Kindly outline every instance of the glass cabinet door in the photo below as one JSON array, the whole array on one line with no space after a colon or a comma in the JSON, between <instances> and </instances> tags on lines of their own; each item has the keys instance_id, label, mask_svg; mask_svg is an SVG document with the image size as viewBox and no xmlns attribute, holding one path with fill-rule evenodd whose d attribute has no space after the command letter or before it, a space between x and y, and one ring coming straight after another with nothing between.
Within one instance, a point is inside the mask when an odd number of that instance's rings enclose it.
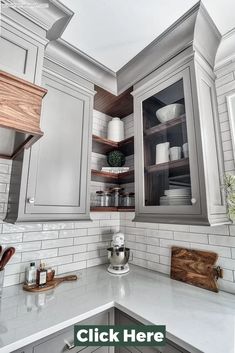
<instances>
[{"instance_id":1,"label":"glass cabinet door","mask_svg":"<svg viewBox=\"0 0 235 353\"><path fill-rule=\"evenodd\" d=\"M189 98L188 93L190 86L185 87L185 77L178 75L178 79L169 80L169 85L163 84L152 90L142 97L141 106L142 118L142 140L143 144L142 149L144 167L143 176L144 181L143 186L143 198L142 202L143 208L152 208L157 206L161 206L162 211L166 213L173 207L178 214L182 208L187 209L195 204L196 202L192 195L192 188L197 193L195 185L192 182L192 173L197 173L197 166L192 167L189 157L195 157L195 162L197 165L196 158L191 149L191 156L190 155L190 143L195 142L194 129L192 126L193 120L189 129L188 122L193 119L191 92L190 95L190 105L185 101ZM190 119L186 119L189 111Z\"/></svg>"}]
</instances>

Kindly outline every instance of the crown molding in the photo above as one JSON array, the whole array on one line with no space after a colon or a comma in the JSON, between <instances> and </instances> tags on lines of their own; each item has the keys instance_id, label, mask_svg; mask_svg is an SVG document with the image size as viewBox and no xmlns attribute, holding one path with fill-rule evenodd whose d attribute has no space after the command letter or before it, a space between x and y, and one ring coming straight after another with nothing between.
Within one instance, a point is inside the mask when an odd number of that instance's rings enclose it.
<instances>
[{"instance_id":1,"label":"crown molding","mask_svg":"<svg viewBox=\"0 0 235 353\"><path fill-rule=\"evenodd\" d=\"M64 31L71 19L74 13L67 7L57 0L38 0L32 4L32 0L17 0L17 2L14 0L3 0L2 7L2 13L15 12L44 30L46 32L46 36L48 40L54 40L58 38L62 35Z\"/></svg>"},{"instance_id":2,"label":"crown molding","mask_svg":"<svg viewBox=\"0 0 235 353\"><path fill-rule=\"evenodd\" d=\"M199 52L200 54L209 64L213 69L214 65L215 57L221 37L220 33L210 17L202 3L200 1L195 5L178 20L137 55L117 72L117 85L119 94L124 91L129 87L154 71L183 51L191 46L193 47L194 51Z\"/></svg>"},{"instance_id":3,"label":"crown molding","mask_svg":"<svg viewBox=\"0 0 235 353\"><path fill-rule=\"evenodd\" d=\"M109 69L84 53L71 45L67 42L61 39L55 40L57 41L52 41L47 45L45 53L45 59L54 63L66 70L76 74L87 80L116 95L118 94L117 89L117 78L115 72Z\"/></svg>"},{"instance_id":4,"label":"crown molding","mask_svg":"<svg viewBox=\"0 0 235 353\"><path fill-rule=\"evenodd\" d=\"M217 52L215 66L215 70L217 70L221 68L226 65L229 61L230 62L235 59L235 28L234 28L228 32L224 35L223 36L219 47Z\"/></svg>"},{"instance_id":5,"label":"crown molding","mask_svg":"<svg viewBox=\"0 0 235 353\"><path fill-rule=\"evenodd\" d=\"M24 6L28 3L32 5L31 0L17 0L17 4L22 4L22 6L11 9L11 13L16 12L25 18L26 26L31 23L41 29L49 42L45 51L45 59L60 66L64 69L82 77L87 80L116 95L120 94L147 76L167 62L190 47L203 58L212 69L214 68L215 58L216 54L221 38L219 31L211 19L201 1L195 5L171 26L118 71L116 73L103 65L86 54L60 38L64 30L73 16L73 12L57 0L37 0L36 4L40 7ZM3 0L6 5L14 4L14 0ZM232 41L229 35L227 40ZM42 33L39 34L43 37Z\"/></svg>"}]
</instances>

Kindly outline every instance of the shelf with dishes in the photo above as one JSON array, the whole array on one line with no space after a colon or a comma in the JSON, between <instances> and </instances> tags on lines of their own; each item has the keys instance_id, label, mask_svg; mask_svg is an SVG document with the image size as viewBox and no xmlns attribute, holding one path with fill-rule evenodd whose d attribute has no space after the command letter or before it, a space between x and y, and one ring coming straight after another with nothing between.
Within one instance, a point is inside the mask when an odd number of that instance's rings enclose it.
<instances>
[{"instance_id":1,"label":"shelf with dishes","mask_svg":"<svg viewBox=\"0 0 235 353\"><path fill-rule=\"evenodd\" d=\"M168 162L156 164L146 167L145 168L145 172L148 173L155 173L159 174L168 170L170 175L176 175L183 176L189 172L189 158L182 158L182 159L170 161Z\"/></svg>"},{"instance_id":2,"label":"shelf with dishes","mask_svg":"<svg viewBox=\"0 0 235 353\"><path fill-rule=\"evenodd\" d=\"M144 130L144 137L147 139L153 138L160 134L166 134L166 132L183 124L184 123L186 123L186 116L187 115L183 114L182 115L166 122L162 123L161 123L150 128Z\"/></svg>"},{"instance_id":3,"label":"shelf with dishes","mask_svg":"<svg viewBox=\"0 0 235 353\"><path fill-rule=\"evenodd\" d=\"M134 181L134 170L129 161L133 159L130 157L128 163L126 163L126 157L134 155L134 136L124 138L124 124L119 118L113 118L108 122L107 134L107 138L102 136L92 135L92 152L102 155L100 157L96 155L95 157L99 162L95 165L99 165L100 170L93 168L91 171L91 180L94 182L102 183L93 185L93 191L91 194L91 211L96 212L123 212L134 211L135 207L135 199L132 185L130 185L123 190L122 184L132 184ZM110 187L106 184L112 184Z\"/></svg>"}]
</instances>

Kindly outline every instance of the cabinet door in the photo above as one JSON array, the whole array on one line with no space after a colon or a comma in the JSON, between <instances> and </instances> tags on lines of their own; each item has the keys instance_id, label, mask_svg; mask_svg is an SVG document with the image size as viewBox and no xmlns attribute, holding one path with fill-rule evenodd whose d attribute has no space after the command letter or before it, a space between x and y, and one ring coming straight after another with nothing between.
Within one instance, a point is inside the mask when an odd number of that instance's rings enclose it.
<instances>
[{"instance_id":1,"label":"cabinet door","mask_svg":"<svg viewBox=\"0 0 235 353\"><path fill-rule=\"evenodd\" d=\"M199 181L199 172L196 145L196 137L190 78L190 68L188 67L183 70L170 76L166 77L142 92L135 97L135 115L136 153L135 162L137 178L136 184L137 202L137 213L143 214L153 214L158 215L157 221L164 217L164 215L177 217L183 215L200 215L201 211Z\"/></svg>"},{"instance_id":2,"label":"cabinet door","mask_svg":"<svg viewBox=\"0 0 235 353\"><path fill-rule=\"evenodd\" d=\"M167 341L165 346L163 347L128 347L116 347L115 352L116 353L125 353L129 352L134 353L189 353L185 350L177 346L173 343L169 341ZM115 324L120 325L143 325L143 324L136 320L132 318L128 315L118 310L115 310Z\"/></svg>"},{"instance_id":3,"label":"cabinet door","mask_svg":"<svg viewBox=\"0 0 235 353\"><path fill-rule=\"evenodd\" d=\"M40 341L33 344L33 348L32 353L63 353L67 352L74 353L91 353L96 351L101 353L105 353L112 352L111 347L103 347L99 350L97 350L101 347L84 347L80 346L74 347L74 326L72 326L62 331L48 337ZM109 325L113 324L113 309L103 312L92 317L82 321L77 324L81 325Z\"/></svg>"},{"instance_id":4,"label":"cabinet door","mask_svg":"<svg viewBox=\"0 0 235 353\"><path fill-rule=\"evenodd\" d=\"M38 51L38 47L27 39L25 35L18 36L17 34L2 27L1 29L0 44L0 69L27 80L34 82L36 71L36 67Z\"/></svg>"},{"instance_id":5,"label":"cabinet door","mask_svg":"<svg viewBox=\"0 0 235 353\"><path fill-rule=\"evenodd\" d=\"M43 84L49 90L43 102L41 122L41 127L44 135L38 143L32 148L30 158L26 197L25 213L35 215L35 219L76 219L78 215L85 215L88 211L89 205L88 188L90 176L89 167L89 161L91 141L91 128L93 95L88 93L49 74L43 75Z\"/></svg>"}]
</instances>

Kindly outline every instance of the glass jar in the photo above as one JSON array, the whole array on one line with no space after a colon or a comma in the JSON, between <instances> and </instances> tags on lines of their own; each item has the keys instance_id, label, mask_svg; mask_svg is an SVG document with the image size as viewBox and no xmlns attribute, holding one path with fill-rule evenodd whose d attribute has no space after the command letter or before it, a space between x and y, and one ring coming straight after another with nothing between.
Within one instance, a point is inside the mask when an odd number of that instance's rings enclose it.
<instances>
[{"instance_id":1,"label":"glass jar","mask_svg":"<svg viewBox=\"0 0 235 353\"><path fill-rule=\"evenodd\" d=\"M96 206L105 207L109 207L111 204L111 195L109 191L97 191L96 193L98 197L98 205Z\"/></svg>"},{"instance_id":2,"label":"glass jar","mask_svg":"<svg viewBox=\"0 0 235 353\"><path fill-rule=\"evenodd\" d=\"M122 205L126 207L134 207L135 204L134 193L127 193L129 192L125 193L121 196L124 196L122 197L123 201L122 200Z\"/></svg>"},{"instance_id":3,"label":"glass jar","mask_svg":"<svg viewBox=\"0 0 235 353\"><path fill-rule=\"evenodd\" d=\"M112 190L113 195L111 196L113 196L112 205L116 207L120 206L121 205L120 198L120 191L123 190L121 187L114 187Z\"/></svg>"}]
</instances>

